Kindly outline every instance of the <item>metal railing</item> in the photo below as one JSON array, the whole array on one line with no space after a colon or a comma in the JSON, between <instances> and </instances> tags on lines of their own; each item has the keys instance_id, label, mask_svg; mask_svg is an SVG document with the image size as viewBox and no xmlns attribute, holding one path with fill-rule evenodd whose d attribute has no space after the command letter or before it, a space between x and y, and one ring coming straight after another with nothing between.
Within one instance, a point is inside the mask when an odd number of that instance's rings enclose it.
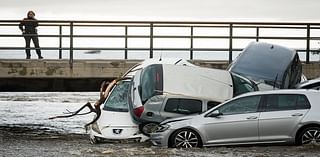
<instances>
[{"instance_id":1,"label":"metal railing","mask_svg":"<svg viewBox=\"0 0 320 157\"><path fill-rule=\"evenodd\" d=\"M124 59L128 59L128 55L129 51L149 51L149 58L154 58L154 51L171 51L175 52L180 51L189 51L189 59L193 59L196 52L206 51L214 53L214 52L221 51L228 53L228 58L225 59L232 63L233 52L240 51L245 47L234 47L234 40L241 40L257 41L266 40L284 40L289 42L293 40L306 42L304 48L295 48L297 52L304 52L306 56L306 63L310 63L310 52L314 51L318 51L318 48L312 48L310 45L315 42L320 41L320 23L298 23L276 22L182 22L146 21L67 21L39 20L39 27L54 27L58 30L58 34L39 34L40 38L46 37L57 38L59 41L57 46L49 47L41 47L42 50L57 50L59 54L59 59L62 59L62 50L69 50L69 56L70 68L73 64L74 54L74 50L120 50L124 52ZM124 43L122 47L82 47L74 45L74 38L84 38L88 39L95 38L117 38L124 39ZM101 34L97 35L87 34L77 34L74 29L81 28L88 28L93 30L98 27L107 28L123 28L123 34ZM190 44L188 47L163 47L155 46L155 39L187 39ZM224 40L228 42L228 47L200 47L195 46L195 41L200 39L211 39ZM156 32L155 28L162 28L189 29L188 33L183 35L160 34ZM220 35L213 34L205 35L195 33L202 28L220 28L228 30L227 33ZM149 40L149 47L130 47L128 44L128 39L137 39L140 38ZM302 35L272 35L266 34L265 30L271 32L276 29L278 30L303 31ZM16 20L0 20L0 30L2 26L18 28L20 21ZM150 30L145 34L131 34L127 32L129 28L144 28ZM247 29L254 30L255 34L244 35L240 35L236 32L241 29ZM16 47L0 45L0 50L24 50L24 47ZM22 34L8 34L0 33L0 38L13 37L22 37ZM69 46L64 46L63 39L69 40ZM65 29L69 29L67 33L64 32Z\"/></svg>"}]
</instances>

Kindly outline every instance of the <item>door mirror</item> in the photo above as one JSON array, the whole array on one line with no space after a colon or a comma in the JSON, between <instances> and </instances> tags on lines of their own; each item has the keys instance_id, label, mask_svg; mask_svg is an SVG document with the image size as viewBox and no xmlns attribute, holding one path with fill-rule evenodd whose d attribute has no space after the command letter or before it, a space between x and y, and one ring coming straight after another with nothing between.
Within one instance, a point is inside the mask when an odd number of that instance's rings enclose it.
<instances>
[{"instance_id":1,"label":"door mirror","mask_svg":"<svg viewBox=\"0 0 320 157\"><path fill-rule=\"evenodd\" d=\"M218 111L220 110L216 110L206 115L206 117L218 117L222 115L224 115L220 112Z\"/></svg>"}]
</instances>

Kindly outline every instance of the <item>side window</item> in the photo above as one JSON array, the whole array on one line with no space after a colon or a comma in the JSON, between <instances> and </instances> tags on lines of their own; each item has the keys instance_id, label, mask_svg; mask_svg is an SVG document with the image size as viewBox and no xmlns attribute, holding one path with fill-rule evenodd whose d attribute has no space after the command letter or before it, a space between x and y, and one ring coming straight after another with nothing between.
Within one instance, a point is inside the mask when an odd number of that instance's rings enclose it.
<instances>
[{"instance_id":1,"label":"side window","mask_svg":"<svg viewBox=\"0 0 320 157\"><path fill-rule=\"evenodd\" d=\"M267 111L277 111L286 110L305 109L310 108L310 105L306 97L302 95L286 94L282 94L284 95L270 95L267 97L266 110Z\"/></svg>"},{"instance_id":2,"label":"side window","mask_svg":"<svg viewBox=\"0 0 320 157\"><path fill-rule=\"evenodd\" d=\"M168 99L166 105L164 109L164 111L169 112L183 114L188 114L201 113L202 111L202 102L199 100L189 99L185 99L171 98L173 99Z\"/></svg>"},{"instance_id":3,"label":"side window","mask_svg":"<svg viewBox=\"0 0 320 157\"><path fill-rule=\"evenodd\" d=\"M250 97L246 97L237 99L226 104L218 108L219 112L223 114L224 115L240 114L251 113L257 112L261 96L252 96Z\"/></svg>"},{"instance_id":4,"label":"side window","mask_svg":"<svg viewBox=\"0 0 320 157\"><path fill-rule=\"evenodd\" d=\"M307 98L305 97L307 96L302 95L298 95L296 107L296 109L310 109L311 107L309 102Z\"/></svg>"},{"instance_id":5,"label":"side window","mask_svg":"<svg viewBox=\"0 0 320 157\"><path fill-rule=\"evenodd\" d=\"M207 110L208 110L220 104L219 102L211 101L210 100L207 104Z\"/></svg>"},{"instance_id":6,"label":"side window","mask_svg":"<svg viewBox=\"0 0 320 157\"><path fill-rule=\"evenodd\" d=\"M165 106L164 111L169 112L177 112L177 111L179 104L179 99L168 99Z\"/></svg>"},{"instance_id":7,"label":"side window","mask_svg":"<svg viewBox=\"0 0 320 157\"><path fill-rule=\"evenodd\" d=\"M279 95L278 98L279 102L278 103L278 110L294 110L295 108L296 103L297 95Z\"/></svg>"}]
</instances>

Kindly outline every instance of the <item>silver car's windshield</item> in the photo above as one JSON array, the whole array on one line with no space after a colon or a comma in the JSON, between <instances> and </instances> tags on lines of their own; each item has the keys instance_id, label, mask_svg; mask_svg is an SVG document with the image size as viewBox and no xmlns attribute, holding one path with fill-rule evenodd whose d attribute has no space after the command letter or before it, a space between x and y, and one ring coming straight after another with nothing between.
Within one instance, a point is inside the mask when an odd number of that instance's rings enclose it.
<instances>
[{"instance_id":1,"label":"silver car's windshield","mask_svg":"<svg viewBox=\"0 0 320 157\"><path fill-rule=\"evenodd\" d=\"M113 89L110 94L108 98L105 102L104 105L103 110L111 111L128 112L128 96L131 82L129 81L121 81L117 83L117 84Z\"/></svg>"}]
</instances>

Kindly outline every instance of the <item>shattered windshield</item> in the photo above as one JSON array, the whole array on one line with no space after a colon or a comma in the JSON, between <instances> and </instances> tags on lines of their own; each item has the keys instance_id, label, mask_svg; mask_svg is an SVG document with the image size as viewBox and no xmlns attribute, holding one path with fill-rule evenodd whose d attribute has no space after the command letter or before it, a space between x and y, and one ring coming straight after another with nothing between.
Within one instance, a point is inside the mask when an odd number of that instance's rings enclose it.
<instances>
[{"instance_id":1,"label":"shattered windshield","mask_svg":"<svg viewBox=\"0 0 320 157\"><path fill-rule=\"evenodd\" d=\"M117 84L111 92L104 104L103 110L112 111L128 112L128 94L131 82L129 81L121 81L117 83Z\"/></svg>"}]
</instances>

